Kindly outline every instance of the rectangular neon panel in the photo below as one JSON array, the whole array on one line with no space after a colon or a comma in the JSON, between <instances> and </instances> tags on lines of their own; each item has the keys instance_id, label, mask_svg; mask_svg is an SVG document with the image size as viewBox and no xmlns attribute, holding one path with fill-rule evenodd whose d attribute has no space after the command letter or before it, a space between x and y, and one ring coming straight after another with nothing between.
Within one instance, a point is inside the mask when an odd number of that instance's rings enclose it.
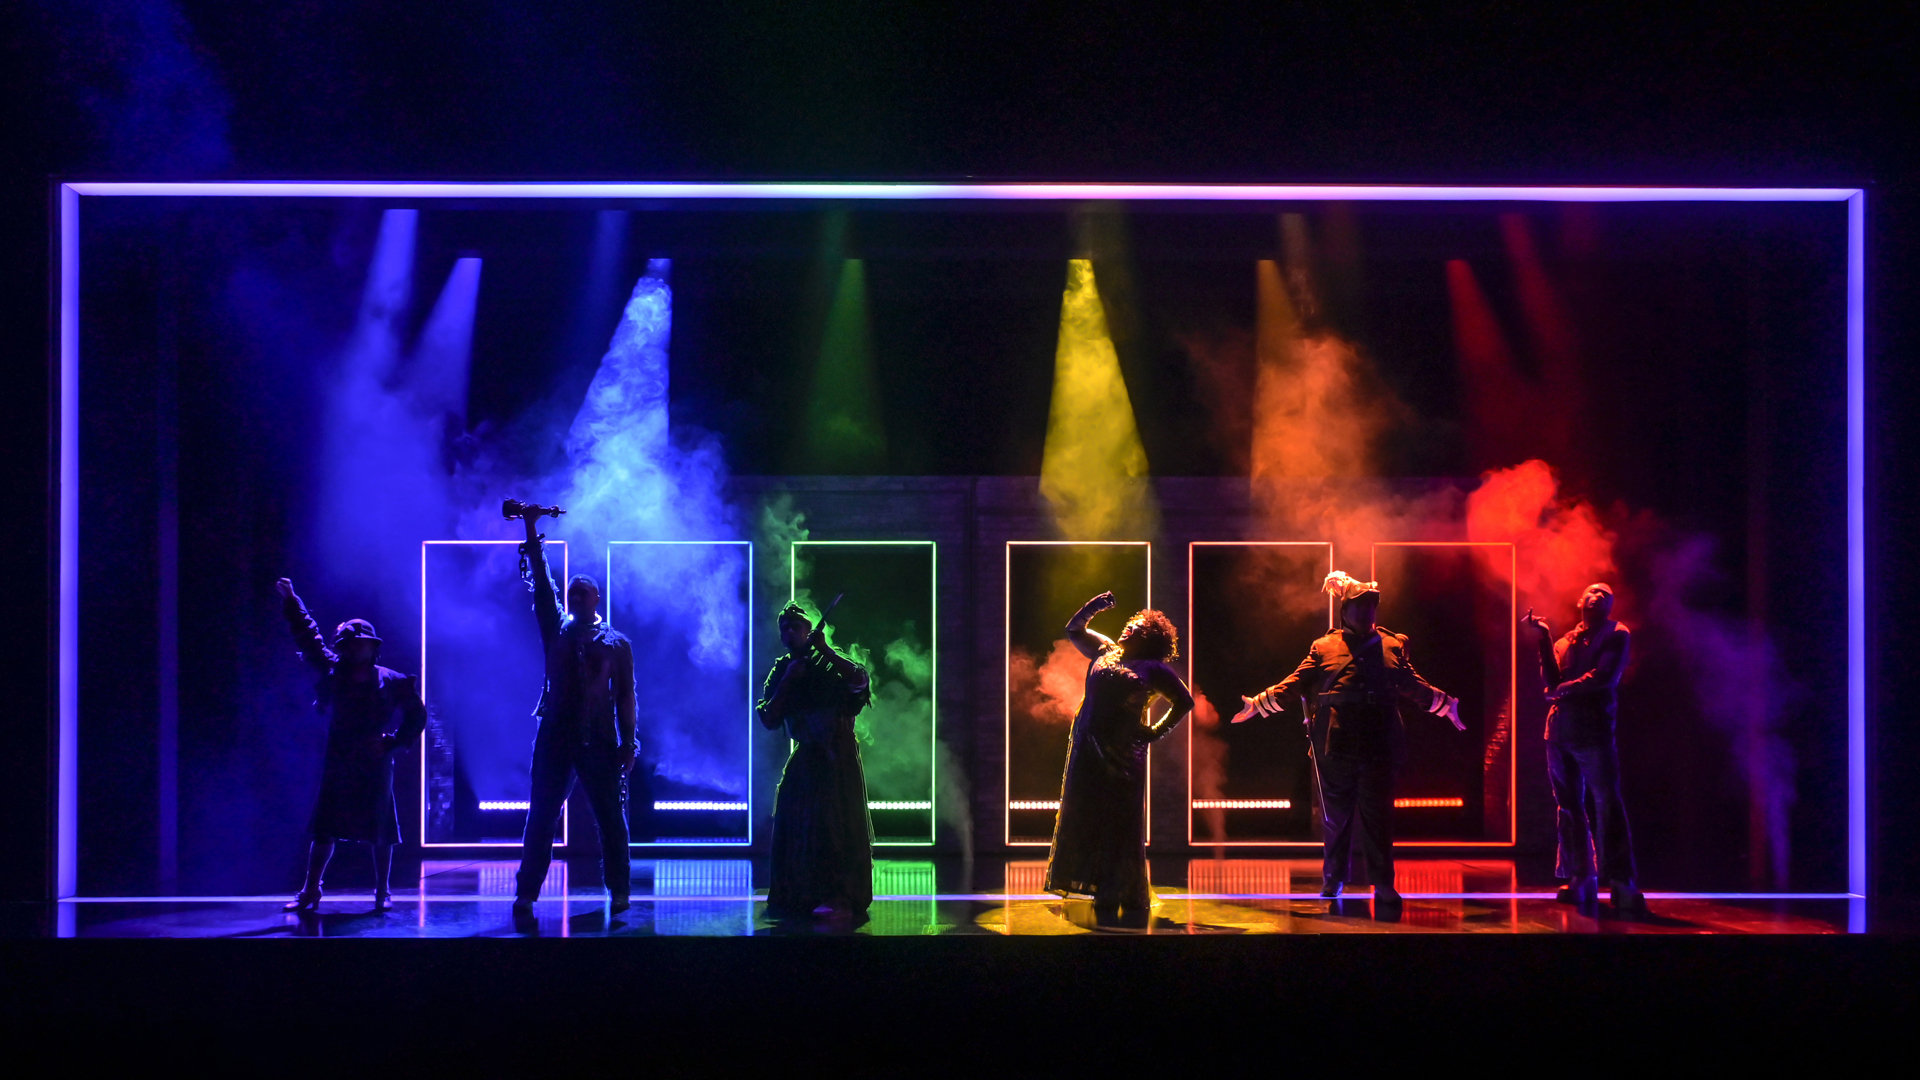
<instances>
[{"instance_id":1,"label":"rectangular neon panel","mask_svg":"<svg viewBox=\"0 0 1920 1080\"><path fill-rule=\"evenodd\" d=\"M1512 846L1517 836L1515 718L1517 695L1517 551L1510 543L1432 542L1374 544L1369 575L1381 585L1380 625L1409 637L1408 654L1415 668L1432 684L1457 697L1467 730L1459 733L1444 719L1404 709L1409 756L1397 784L1409 797L1396 800L1395 846Z\"/></svg>"},{"instance_id":2,"label":"rectangular neon panel","mask_svg":"<svg viewBox=\"0 0 1920 1080\"><path fill-rule=\"evenodd\" d=\"M1057 814L1071 722L1080 700L1087 662L1063 636L1062 627L1088 598L1111 589L1118 605L1096 617L1089 627L1114 638L1135 611L1151 606L1151 546L1148 542L1008 541L1005 553L1006 702L1005 707L1005 842L1010 846L1049 846ZM1149 759L1149 785L1142 814L1151 803L1151 763ZM1151 815L1146 816L1150 840Z\"/></svg>"},{"instance_id":3,"label":"rectangular neon panel","mask_svg":"<svg viewBox=\"0 0 1920 1080\"><path fill-rule=\"evenodd\" d=\"M426 541L421 548L421 636L420 685L430 721L421 741L420 832L422 847L518 847L525 825L530 785L531 748L539 723L531 713L544 681L544 659L527 586L521 581L517 541ZM564 540L546 543L560 589L569 575L569 550ZM556 847L566 847L571 811L564 805Z\"/></svg>"},{"instance_id":4,"label":"rectangular neon panel","mask_svg":"<svg viewBox=\"0 0 1920 1080\"><path fill-rule=\"evenodd\" d=\"M1320 588L1334 561L1331 543L1312 541L1204 541L1189 544L1186 657L1191 685L1218 711L1218 723L1209 730L1188 724L1189 801L1188 838L1191 844L1255 847L1318 845L1318 807L1298 702L1282 715L1229 724L1244 695L1252 695L1285 677L1333 622L1331 599Z\"/></svg>"},{"instance_id":5,"label":"rectangular neon panel","mask_svg":"<svg viewBox=\"0 0 1920 1080\"><path fill-rule=\"evenodd\" d=\"M756 691L751 642L752 544L748 541L615 541L608 544L605 590L609 623L631 641L640 685L636 732L640 750L629 783L628 815L633 847L706 845L743 846L752 844L751 762L755 721L752 709Z\"/></svg>"},{"instance_id":6,"label":"rectangular neon panel","mask_svg":"<svg viewBox=\"0 0 1920 1080\"><path fill-rule=\"evenodd\" d=\"M806 540L793 543L790 561L790 598L817 612L844 594L827 620L832 643L869 668L874 702L856 719L876 846L930 846L935 838L938 643L937 638L937 544L929 540Z\"/></svg>"}]
</instances>

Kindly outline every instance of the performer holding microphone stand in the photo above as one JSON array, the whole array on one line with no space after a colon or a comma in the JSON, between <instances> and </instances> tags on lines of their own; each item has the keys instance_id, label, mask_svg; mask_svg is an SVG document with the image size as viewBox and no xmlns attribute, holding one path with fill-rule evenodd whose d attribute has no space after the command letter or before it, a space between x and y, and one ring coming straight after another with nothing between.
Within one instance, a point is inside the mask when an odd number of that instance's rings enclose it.
<instances>
[{"instance_id":1,"label":"performer holding microphone stand","mask_svg":"<svg viewBox=\"0 0 1920 1080\"><path fill-rule=\"evenodd\" d=\"M636 705L631 642L603 623L598 612L601 596L597 581L586 574L572 575L567 586L568 613L562 610L536 526L539 517L564 514L558 507L529 505L510 498L503 503L503 516L524 521L527 539L521 547L523 577L532 589L545 660L545 682L535 714L540 720L534 746L530 797L514 904L515 918L527 917L550 867L554 835L562 808L577 777L592 810L601 843L604 877L614 915L628 909L631 886L629 834L625 813L624 780L636 761Z\"/></svg>"}]
</instances>

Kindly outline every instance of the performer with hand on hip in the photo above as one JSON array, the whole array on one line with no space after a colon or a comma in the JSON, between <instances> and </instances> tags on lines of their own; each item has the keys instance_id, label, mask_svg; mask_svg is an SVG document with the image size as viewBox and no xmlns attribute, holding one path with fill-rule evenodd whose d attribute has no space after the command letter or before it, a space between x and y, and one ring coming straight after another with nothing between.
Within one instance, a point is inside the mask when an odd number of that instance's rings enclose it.
<instances>
[{"instance_id":1,"label":"performer with hand on hip","mask_svg":"<svg viewBox=\"0 0 1920 1080\"><path fill-rule=\"evenodd\" d=\"M275 581L284 616L302 658L318 676L314 709L330 720L319 795L309 821L310 848L305 880L299 895L285 906L287 911L312 912L322 896L322 878L338 840L370 843L375 875L374 908L384 911L392 907L390 884L391 851L401 838L392 791L393 752L419 738L427 718L414 677L377 665L381 642L370 622L353 618L339 624L330 648L289 578Z\"/></svg>"},{"instance_id":2,"label":"performer with hand on hip","mask_svg":"<svg viewBox=\"0 0 1920 1080\"><path fill-rule=\"evenodd\" d=\"M1411 665L1407 638L1375 625L1380 598L1377 583L1358 581L1337 570L1324 579L1323 590L1339 599L1339 623L1312 644L1307 658L1283 681L1244 700L1232 723L1280 712L1292 694L1303 697L1310 747L1320 785L1325 829L1322 897L1337 898L1350 877L1355 815L1359 818L1363 852L1376 903L1392 905L1401 902L1394 884L1392 821L1396 773L1406 757L1406 738L1398 707L1402 701L1448 721L1464 732L1457 699L1428 684Z\"/></svg>"},{"instance_id":3,"label":"performer with hand on hip","mask_svg":"<svg viewBox=\"0 0 1920 1080\"><path fill-rule=\"evenodd\" d=\"M1140 610L1129 619L1116 642L1087 627L1089 620L1117 603L1110 591L1088 600L1066 625L1066 637L1089 660L1083 700L1073 721L1057 819L1046 872L1045 889L1063 896L1091 898L1096 916L1104 921L1122 913L1144 922L1150 911L1152 896L1145 851L1145 794L1149 745L1172 731L1193 708L1194 698L1169 662L1178 655L1178 636L1170 620L1158 610ZM1171 703L1171 709L1156 722L1148 707L1156 695Z\"/></svg>"}]
</instances>

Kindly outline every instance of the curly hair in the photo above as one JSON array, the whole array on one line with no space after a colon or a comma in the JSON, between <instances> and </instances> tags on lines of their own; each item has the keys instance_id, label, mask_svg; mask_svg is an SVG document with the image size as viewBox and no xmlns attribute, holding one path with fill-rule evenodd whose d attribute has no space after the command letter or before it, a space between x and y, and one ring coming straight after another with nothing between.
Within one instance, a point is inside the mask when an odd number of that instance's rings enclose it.
<instances>
[{"instance_id":1,"label":"curly hair","mask_svg":"<svg viewBox=\"0 0 1920 1080\"><path fill-rule=\"evenodd\" d=\"M1118 640L1132 654L1145 658L1166 661L1178 657L1178 634L1170 619L1162 611L1147 609L1138 612L1128 620Z\"/></svg>"}]
</instances>

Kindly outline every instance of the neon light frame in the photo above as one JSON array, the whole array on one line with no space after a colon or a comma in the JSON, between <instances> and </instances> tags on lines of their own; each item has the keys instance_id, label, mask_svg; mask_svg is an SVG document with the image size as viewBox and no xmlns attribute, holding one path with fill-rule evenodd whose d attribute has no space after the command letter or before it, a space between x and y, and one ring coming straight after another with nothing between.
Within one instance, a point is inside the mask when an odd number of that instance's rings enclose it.
<instances>
[{"instance_id":1,"label":"neon light frame","mask_svg":"<svg viewBox=\"0 0 1920 1080\"><path fill-rule=\"evenodd\" d=\"M1014 811L1011 793L1011 598L1011 551L1016 546L1084 546L1144 547L1146 552L1146 607L1152 607L1152 541L1008 540L1005 544L1003 575L1003 653L1006 661L1003 670L1003 843L1008 847L1050 847L1050 842L1028 840L1014 841L1011 832L1011 815ZM1145 818L1144 841L1150 845L1152 833L1152 748L1150 744L1148 750L1143 811Z\"/></svg>"},{"instance_id":2,"label":"neon light frame","mask_svg":"<svg viewBox=\"0 0 1920 1080\"><path fill-rule=\"evenodd\" d=\"M1405 542L1374 542L1369 548L1369 578L1377 580L1377 553L1382 547L1470 548L1507 548L1510 556L1509 667L1510 679L1509 758L1510 772L1508 792L1509 820L1509 839L1505 841L1395 840L1394 847L1434 847L1455 848L1516 847L1518 838L1517 823L1518 790L1517 785L1517 766L1519 751L1517 675L1518 671L1517 546L1510 542L1482 541L1409 541Z\"/></svg>"},{"instance_id":3,"label":"neon light frame","mask_svg":"<svg viewBox=\"0 0 1920 1080\"><path fill-rule=\"evenodd\" d=\"M1195 547L1321 547L1326 549L1329 574L1334 569L1334 551L1331 541L1192 541L1188 546L1187 587L1188 608L1187 617L1187 673L1189 686L1193 684L1193 667L1197 651L1193 580L1194 552ZM1194 834L1193 757L1193 727L1190 723L1187 734L1187 834L1189 846L1222 847L1321 847L1322 843L1314 841L1234 841L1230 840L1197 842ZM1334 622L1334 600L1329 596L1327 602L1330 626Z\"/></svg>"},{"instance_id":4,"label":"neon light frame","mask_svg":"<svg viewBox=\"0 0 1920 1080\"><path fill-rule=\"evenodd\" d=\"M624 545L681 545L704 546L728 545L745 547L747 556L746 579L748 596L746 619L746 659L744 665L746 681L746 759L747 797L744 804L748 819L746 840L681 840L630 842L629 848L676 847L750 847L753 842L753 784L754 674L751 625L754 560L752 541L741 540L642 540L638 541L612 541L608 542L606 584L608 619L612 626L613 547Z\"/></svg>"},{"instance_id":5,"label":"neon light frame","mask_svg":"<svg viewBox=\"0 0 1920 1080\"><path fill-rule=\"evenodd\" d=\"M929 645L931 660L929 691L930 718L929 747L929 781L927 805L929 831L927 840L873 840L874 847L931 847L937 839L938 705L938 548L935 540L808 540L792 541L789 552L790 603L797 597L797 572L798 548L805 546L925 546L929 549L930 571L930 600ZM875 800L868 799L869 812L875 807ZM898 802L902 800L882 800L879 802Z\"/></svg>"},{"instance_id":6,"label":"neon light frame","mask_svg":"<svg viewBox=\"0 0 1920 1080\"><path fill-rule=\"evenodd\" d=\"M426 623L427 575L426 561L428 548L432 546L477 546L518 545L521 541L505 540L428 540L421 543L420 608L420 652L419 685L423 707L427 698L426 657L427 645ZM427 822L428 801L426 735L423 730L416 749L420 760L419 802L420 820L419 844L423 848L511 848L523 845L501 842L466 842L432 843L428 841ZM561 834L552 846L557 850L566 850L570 834L570 799L562 803ZM548 541L548 545L561 547L563 561L561 580L566 581L570 575L570 549L566 541ZM560 601L564 612L567 602L564 589Z\"/></svg>"},{"instance_id":7,"label":"neon light frame","mask_svg":"<svg viewBox=\"0 0 1920 1080\"><path fill-rule=\"evenodd\" d=\"M264 181L260 182L81 182L60 183L57 190L59 444L57 458L58 522L55 856L55 897L72 897L77 889L78 797L79 431L80 197L257 197L451 199L590 199L975 200L1300 202L1305 201L1615 203L1690 202L1843 202L1847 204L1846 378L1847 622L1847 886L1850 896L1865 896L1868 888L1866 799L1865 462L1865 190L1857 187L1815 188L1778 187L1362 185L733 183L497 183Z\"/></svg>"}]
</instances>

